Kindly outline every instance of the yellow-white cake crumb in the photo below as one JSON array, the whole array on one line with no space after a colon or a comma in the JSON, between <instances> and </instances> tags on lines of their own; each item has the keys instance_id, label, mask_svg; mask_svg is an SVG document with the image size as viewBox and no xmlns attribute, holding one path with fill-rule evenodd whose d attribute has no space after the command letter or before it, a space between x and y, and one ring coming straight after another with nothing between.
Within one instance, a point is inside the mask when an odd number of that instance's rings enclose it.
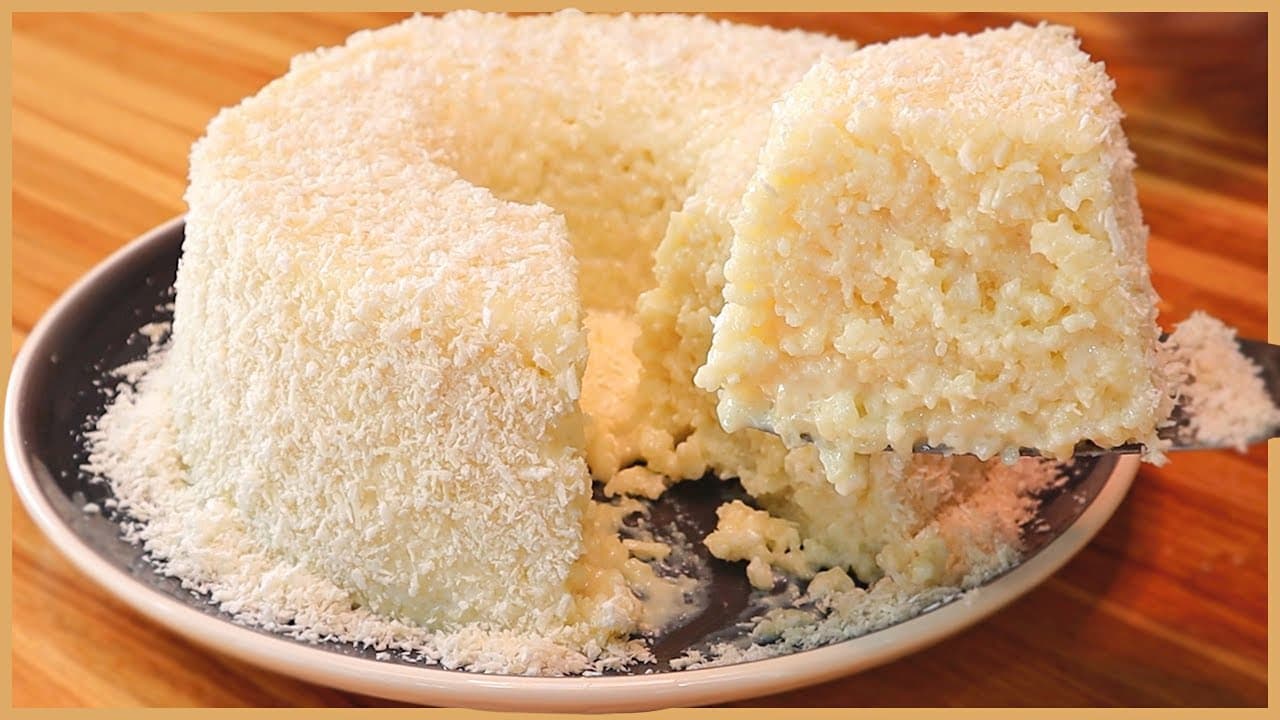
<instances>
[{"instance_id":1,"label":"yellow-white cake crumb","mask_svg":"<svg viewBox=\"0 0 1280 720\"><path fill-rule=\"evenodd\" d=\"M1120 126L1121 112L1111 97L1113 82L1066 28L1017 26L973 35L898 40L817 65L774 106L772 126L733 227L732 249L725 268L724 307L716 318L714 341L696 383L719 393L718 418L729 431L758 426L778 432L791 447L814 440L833 479L867 472L860 455L928 443L987 458L1029 447L1064 458L1084 439L1106 447L1139 441L1160 459L1156 428L1171 408L1156 357L1155 299L1146 262L1146 237L1132 181L1133 160Z\"/></svg>"}]
</instances>

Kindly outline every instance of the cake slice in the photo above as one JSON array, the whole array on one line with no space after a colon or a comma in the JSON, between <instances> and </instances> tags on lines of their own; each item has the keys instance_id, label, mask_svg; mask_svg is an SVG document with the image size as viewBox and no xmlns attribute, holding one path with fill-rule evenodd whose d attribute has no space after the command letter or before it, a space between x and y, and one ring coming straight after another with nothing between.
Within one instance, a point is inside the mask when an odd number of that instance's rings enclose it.
<instances>
[{"instance_id":1,"label":"cake slice","mask_svg":"<svg viewBox=\"0 0 1280 720\"><path fill-rule=\"evenodd\" d=\"M1068 456L1081 439L1107 446L1136 441L1147 445L1151 460L1161 455L1155 430L1170 408L1157 361L1156 302L1145 257L1146 237L1132 179L1134 163L1122 131L1111 78L1082 52L1069 28L1016 26L975 35L897 40L816 65L774 108L771 131L734 223L722 310L715 320L713 343L695 383L719 393L718 416L726 430L754 427L775 430L791 447L814 440L833 482L851 492L868 453L928 443L987 458L1032 446L1055 458Z\"/></svg>"}]
</instances>

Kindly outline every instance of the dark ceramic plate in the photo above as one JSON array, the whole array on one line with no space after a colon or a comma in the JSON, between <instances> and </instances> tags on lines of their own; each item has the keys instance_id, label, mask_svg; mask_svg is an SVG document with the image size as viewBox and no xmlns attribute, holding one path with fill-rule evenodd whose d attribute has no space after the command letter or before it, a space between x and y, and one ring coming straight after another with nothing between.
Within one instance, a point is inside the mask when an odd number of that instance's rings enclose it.
<instances>
[{"instance_id":1,"label":"dark ceramic plate","mask_svg":"<svg viewBox=\"0 0 1280 720\"><path fill-rule=\"evenodd\" d=\"M5 412L5 450L15 486L28 510L50 539L92 578L152 618L204 644L272 669L343 688L414 702L544 710L625 710L707 703L773 692L869 667L935 641L980 619L1044 579L1086 543L1119 503L1134 474L1137 461L1113 456L1077 461L1064 484L1044 495L1038 516L1025 526L1026 557L1021 565L959 601L939 604L913 619L855 639L786 656L713 669L671 671L667 663L690 649L743 636L741 622L760 612L770 597L750 589L741 567L712 558L695 542L712 577L708 609L653 642L657 662L620 675L585 678L535 678L479 675L375 658L374 651L344 644L310 644L236 624L204 598L184 591L176 580L156 575L139 549L121 538L118 517L84 512L85 503L103 504L111 492L79 469L86 457L82 433L87 421L103 413L104 399L97 384L104 372L145 355L148 340L135 331L146 322L166 320L184 230L180 217L155 229L105 261L58 301L28 338L14 366ZM651 510L655 527L674 522L693 541L714 528L716 507L727 498L745 497L737 483L708 478L675 486Z\"/></svg>"}]
</instances>

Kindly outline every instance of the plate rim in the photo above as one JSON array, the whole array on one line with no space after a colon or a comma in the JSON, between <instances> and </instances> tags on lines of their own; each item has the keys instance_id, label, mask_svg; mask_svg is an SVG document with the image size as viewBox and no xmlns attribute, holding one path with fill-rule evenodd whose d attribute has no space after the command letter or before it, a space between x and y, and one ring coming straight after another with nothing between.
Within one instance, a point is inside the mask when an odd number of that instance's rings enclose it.
<instances>
[{"instance_id":1,"label":"plate rim","mask_svg":"<svg viewBox=\"0 0 1280 720\"><path fill-rule=\"evenodd\" d=\"M404 665L338 654L280 635L270 635L209 614L147 586L103 558L61 519L39 486L25 449L19 409L39 348L48 342L51 329L75 302L132 257L165 238L186 222L181 214L149 230L109 255L65 291L37 322L14 360L7 386L4 411L4 449L11 482L30 517L59 552L99 586L152 621L198 645L259 667L322 685L399 701L494 710L583 711L634 711L715 703L766 695L849 675L896 659L971 627L1046 580L1084 547L1115 512L1135 478L1140 461L1132 455L1121 458L1088 508L1057 538L1015 569L939 608L881 630L812 650L727 666L640 675L583 677L540 677L478 674L429 666Z\"/></svg>"}]
</instances>

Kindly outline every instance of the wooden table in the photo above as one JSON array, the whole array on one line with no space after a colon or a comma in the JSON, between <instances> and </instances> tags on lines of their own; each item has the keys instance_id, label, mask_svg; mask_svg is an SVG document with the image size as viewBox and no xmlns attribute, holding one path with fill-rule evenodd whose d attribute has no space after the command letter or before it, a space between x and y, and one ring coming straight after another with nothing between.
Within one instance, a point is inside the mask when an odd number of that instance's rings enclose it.
<instances>
[{"instance_id":1,"label":"wooden table","mask_svg":"<svg viewBox=\"0 0 1280 720\"><path fill-rule=\"evenodd\" d=\"M1127 501L1094 542L1054 578L990 620L942 644L868 673L742 704L831 706L862 705L1258 705L1266 703L1266 450L1256 447L1246 455L1220 452L1181 455L1164 468L1144 467ZM13 336L15 349L46 307L76 278L124 242L182 210L187 148L218 108L235 102L283 71L291 54L340 41L355 29L389 24L395 15L15 16L13 46ZM1266 27L1260 17L1076 16L1060 18L1080 29L1085 49L1104 60L1117 81L1128 133L1140 164L1139 194L1151 229L1150 259L1166 325L1201 307L1255 337L1266 337ZM144 620L71 569L16 505L13 514L13 697L16 705L361 705L379 702L283 677L207 652ZM748 20L830 31L867 42L923 32L970 30L1009 22L1009 16L872 16L771 15Z\"/></svg>"}]
</instances>

